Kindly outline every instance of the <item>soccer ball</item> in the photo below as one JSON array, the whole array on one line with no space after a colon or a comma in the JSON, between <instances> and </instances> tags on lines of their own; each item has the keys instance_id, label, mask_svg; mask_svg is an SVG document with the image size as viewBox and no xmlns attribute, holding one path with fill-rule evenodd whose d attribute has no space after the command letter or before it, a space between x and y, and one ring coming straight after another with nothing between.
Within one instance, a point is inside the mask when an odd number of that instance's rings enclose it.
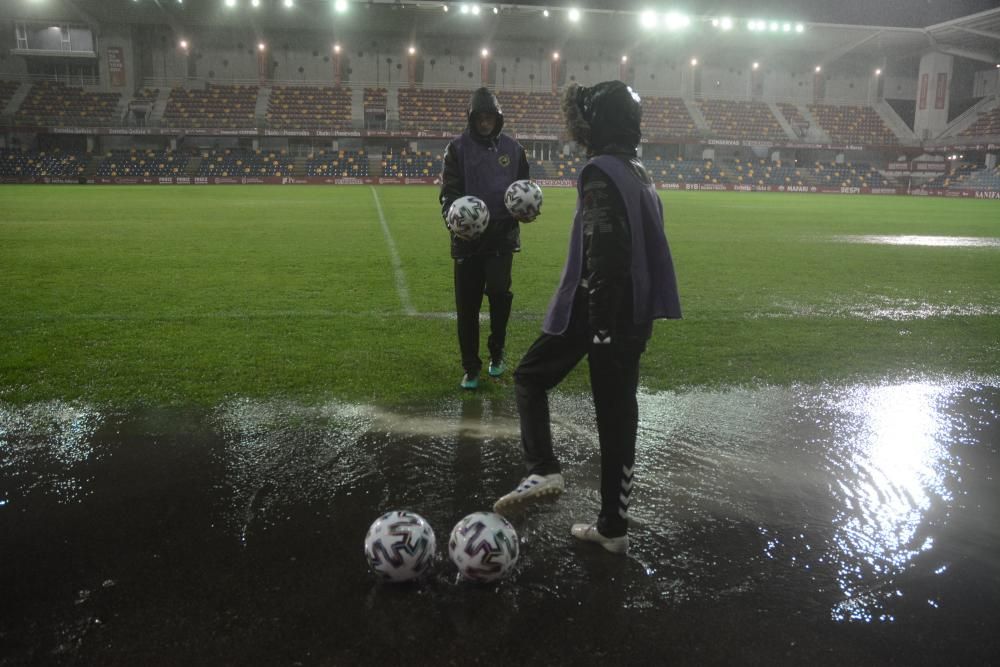
<instances>
[{"instance_id":1,"label":"soccer ball","mask_svg":"<svg viewBox=\"0 0 1000 667\"><path fill-rule=\"evenodd\" d=\"M369 566L373 572L384 580L394 582L402 582L415 579L428 570L432 562L436 548L435 535L429 523L418 514L408 511L391 511L382 515L372 523L365 537L365 555Z\"/></svg>"},{"instance_id":2,"label":"soccer ball","mask_svg":"<svg viewBox=\"0 0 1000 667\"><path fill-rule=\"evenodd\" d=\"M449 542L449 555L463 578L478 582L491 582L501 579L513 566L519 557L519 545L516 531L508 521L498 514L490 512L477 512L467 516L457 523L452 531Z\"/></svg>"},{"instance_id":3,"label":"soccer ball","mask_svg":"<svg viewBox=\"0 0 1000 667\"><path fill-rule=\"evenodd\" d=\"M484 232L489 222L489 211L485 202L474 196L468 195L456 199L449 208L446 219L448 229L458 237L465 240L471 240L476 238Z\"/></svg>"},{"instance_id":4,"label":"soccer ball","mask_svg":"<svg viewBox=\"0 0 1000 667\"><path fill-rule=\"evenodd\" d=\"M529 180L517 180L507 188L504 198L504 202L507 208L516 219L523 221L531 221L539 214L543 201L542 189L534 182Z\"/></svg>"}]
</instances>

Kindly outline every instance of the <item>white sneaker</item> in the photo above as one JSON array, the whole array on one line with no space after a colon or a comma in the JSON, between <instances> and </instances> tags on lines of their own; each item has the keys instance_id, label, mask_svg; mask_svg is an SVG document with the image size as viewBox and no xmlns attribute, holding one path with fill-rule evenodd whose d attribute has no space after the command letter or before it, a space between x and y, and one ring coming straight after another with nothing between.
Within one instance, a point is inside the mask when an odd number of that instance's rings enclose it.
<instances>
[{"instance_id":1,"label":"white sneaker","mask_svg":"<svg viewBox=\"0 0 1000 667\"><path fill-rule=\"evenodd\" d=\"M506 512L516 511L531 503L547 498L554 499L563 493L565 485L563 476L559 473L545 475L532 474L522 480L515 490L503 496L494 503L493 510L498 513L502 514Z\"/></svg>"},{"instance_id":2,"label":"white sneaker","mask_svg":"<svg viewBox=\"0 0 1000 667\"><path fill-rule=\"evenodd\" d=\"M580 523L572 525L571 530L571 534L578 539L585 541L594 542L600 545L609 552L617 554L625 554L628 548L628 536L614 537L606 537L599 532L596 523L592 524Z\"/></svg>"}]
</instances>

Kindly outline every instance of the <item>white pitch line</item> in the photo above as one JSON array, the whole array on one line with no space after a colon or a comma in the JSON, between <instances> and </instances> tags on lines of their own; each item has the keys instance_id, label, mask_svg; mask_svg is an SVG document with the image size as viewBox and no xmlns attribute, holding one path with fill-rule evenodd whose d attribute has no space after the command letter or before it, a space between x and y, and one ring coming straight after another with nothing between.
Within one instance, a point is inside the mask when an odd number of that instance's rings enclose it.
<instances>
[{"instance_id":1,"label":"white pitch line","mask_svg":"<svg viewBox=\"0 0 1000 667\"><path fill-rule=\"evenodd\" d=\"M381 226L389 249L397 291L404 311L406 315L416 315L417 312L411 301L400 257L397 248L386 221L377 192L374 187L371 187Z\"/></svg>"}]
</instances>

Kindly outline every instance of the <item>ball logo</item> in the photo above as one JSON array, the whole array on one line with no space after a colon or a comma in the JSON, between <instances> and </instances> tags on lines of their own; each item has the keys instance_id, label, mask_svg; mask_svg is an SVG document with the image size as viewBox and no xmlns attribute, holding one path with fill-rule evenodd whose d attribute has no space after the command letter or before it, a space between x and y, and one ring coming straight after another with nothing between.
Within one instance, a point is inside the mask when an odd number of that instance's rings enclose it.
<instances>
[{"instance_id":1,"label":"ball logo","mask_svg":"<svg viewBox=\"0 0 1000 667\"><path fill-rule=\"evenodd\" d=\"M504 167L509 166L510 162L510 157L505 154L501 154L498 159L500 165Z\"/></svg>"}]
</instances>

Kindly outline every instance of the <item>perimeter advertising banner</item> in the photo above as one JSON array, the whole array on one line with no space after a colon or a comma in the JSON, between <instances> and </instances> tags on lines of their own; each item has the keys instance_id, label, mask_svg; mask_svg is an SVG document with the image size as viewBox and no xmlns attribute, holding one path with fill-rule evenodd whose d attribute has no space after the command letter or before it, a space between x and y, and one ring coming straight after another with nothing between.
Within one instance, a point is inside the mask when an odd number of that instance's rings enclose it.
<instances>
[{"instance_id":1,"label":"perimeter advertising banner","mask_svg":"<svg viewBox=\"0 0 1000 667\"><path fill-rule=\"evenodd\" d=\"M944 109L947 95L947 82L948 74L943 72L937 74L937 80L935 100L935 109Z\"/></svg>"},{"instance_id":2,"label":"perimeter advertising banner","mask_svg":"<svg viewBox=\"0 0 1000 667\"><path fill-rule=\"evenodd\" d=\"M118 47L109 47L107 51L109 78L111 87L124 87L126 84L126 77L123 48Z\"/></svg>"},{"instance_id":3,"label":"perimeter advertising banner","mask_svg":"<svg viewBox=\"0 0 1000 667\"><path fill-rule=\"evenodd\" d=\"M929 82L929 73L925 73L921 75L918 100L918 110L925 110L927 106L927 97Z\"/></svg>"}]
</instances>

